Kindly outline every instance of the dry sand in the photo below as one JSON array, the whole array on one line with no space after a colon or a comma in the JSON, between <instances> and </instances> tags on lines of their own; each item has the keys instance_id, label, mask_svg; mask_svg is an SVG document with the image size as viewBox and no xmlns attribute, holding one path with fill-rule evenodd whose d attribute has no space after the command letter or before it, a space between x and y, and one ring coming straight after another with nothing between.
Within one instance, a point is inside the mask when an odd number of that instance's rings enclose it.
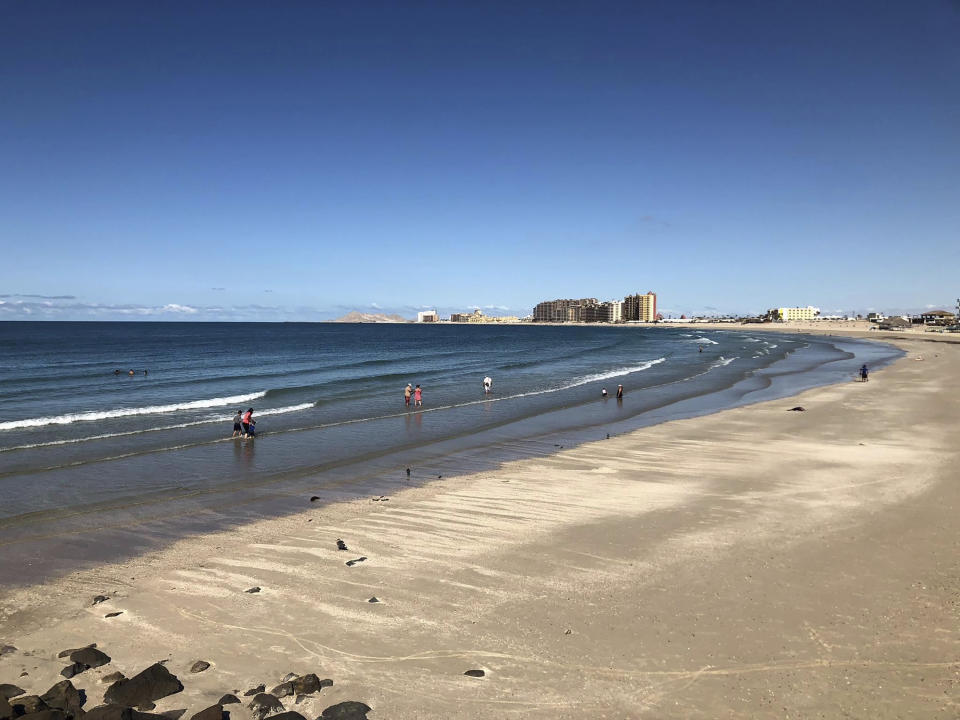
<instances>
[{"instance_id":1,"label":"dry sand","mask_svg":"<svg viewBox=\"0 0 960 720\"><path fill-rule=\"evenodd\" d=\"M0 595L0 640L19 649L0 659L0 679L41 693L59 678L58 651L97 641L114 662L73 678L96 706L106 688L97 679L118 669L130 675L163 658L187 689L159 702L157 711L187 708L186 719L227 692L278 683L287 672L314 672L336 684L300 704L284 703L312 720L327 706L350 698L372 705L371 719L437 718L884 717L957 718L960 689L960 452L956 438L960 404L960 345L897 336L908 356L863 382L816 389L792 398L661 425L484 473L407 489L379 503L366 499L315 509L304 499L304 514L254 523L233 531L184 540L161 552ZM213 665L194 676L187 669L200 658ZM235 720L249 718L248 710L230 705ZM91 607L92 596L103 593L112 599ZM484 669L483 679L463 676L469 669ZM344 562L362 555L369 559L351 568ZM343 538L351 550L337 552L335 539Z\"/></svg>"}]
</instances>

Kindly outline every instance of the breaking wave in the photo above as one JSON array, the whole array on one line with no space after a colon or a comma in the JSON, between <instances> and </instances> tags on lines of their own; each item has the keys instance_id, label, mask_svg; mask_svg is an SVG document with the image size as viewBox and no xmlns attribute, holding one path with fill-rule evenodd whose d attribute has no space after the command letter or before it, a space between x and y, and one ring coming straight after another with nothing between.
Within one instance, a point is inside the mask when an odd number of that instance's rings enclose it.
<instances>
[{"instance_id":1,"label":"breaking wave","mask_svg":"<svg viewBox=\"0 0 960 720\"><path fill-rule=\"evenodd\" d=\"M76 423L142 415L160 414L179 411L237 405L265 397L266 391L247 394L191 401L172 404L76 413L55 416L0 422L0 431L31 427L38 427L50 425L66 425Z\"/></svg>"}]
</instances>

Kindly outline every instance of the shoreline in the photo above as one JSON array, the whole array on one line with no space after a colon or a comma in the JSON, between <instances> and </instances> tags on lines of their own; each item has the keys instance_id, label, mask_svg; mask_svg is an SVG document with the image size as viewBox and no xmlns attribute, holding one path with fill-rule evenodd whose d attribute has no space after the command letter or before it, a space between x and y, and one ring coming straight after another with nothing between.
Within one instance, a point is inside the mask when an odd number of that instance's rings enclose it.
<instances>
[{"instance_id":1,"label":"shoreline","mask_svg":"<svg viewBox=\"0 0 960 720\"><path fill-rule=\"evenodd\" d=\"M477 474L441 479L393 494L388 501L354 500L184 540L132 560L78 572L38 586L0 590L0 643L19 648L0 659L0 679L40 694L59 678L58 651L97 642L115 661L73 679L89 693L88 709L99 703L104 687L97 678L119 668L129 676L162 657L187 689L158 702L158 710L206 708L223 693L265 682L270 688L288 672L316 672L336 683L291 709L310 717L340 700L359 700L373 707L371 718L486 717L492 708L526 717L581 717L583 712L609 712L615 716L766 717L818 714L950 716L960 664L955 598L958 588L957 486L949 480L960 454L952 441L960 352L951 344L923 347L925 362L914 362L919 345L903 336L893 339L910 354L871 376L871 383L821 386L787 398L657 425ZM214 666L194 677L186 669L199 658ZM343 554L333 544L340 536L352 550ZM462 675L472 668L486 669L482 679ZM362 556L368 560L348 569L343 561ZM89 603L98 593L111 599L95 607ZM805 413L785 412L793 403L806 406Z\"/></svg>"},{"instance_id":2,"label":"shoreline","mask_svg":"<svg viewBox=\"0 0 960 720\"><path fill-rule=\"evenodd\" d=\"M43 582L78 568L121 561L140 554L159 551L178 539L240 527L261 517L280 517L302 512L302 496L317 497L316 508L355 497L395 492L399 488L428 484L436 477L456 477L495 470L520 458L547 458L558 450L680 419L702 417L733 408L790 396L805 389L844 381L823 357L811 366L803 348L767 368L724 386L644 407L619 417L602 416L601 409L621 409L610 400L554 410L498 426L434 441L404 450L391 449L309 467L186 491L120 497L91 505L63 506L0 520L0 588ZM870 343L863 356L885 357L882 343ZM854 347L838 345L834 349L854 353ZM403 467L413 467L413 474L403 477ZM231 442L222 438L215 445Z\"/></svg>"}]
</instances>

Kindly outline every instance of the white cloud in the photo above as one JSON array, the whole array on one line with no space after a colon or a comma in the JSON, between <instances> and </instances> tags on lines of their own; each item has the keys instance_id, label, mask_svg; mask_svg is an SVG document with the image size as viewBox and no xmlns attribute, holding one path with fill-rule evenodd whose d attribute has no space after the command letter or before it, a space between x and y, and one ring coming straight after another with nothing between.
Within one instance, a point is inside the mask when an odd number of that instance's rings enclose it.
<instances>
[{"instance_id":1,"label":"white cloud","mask_svg":"<svg viewBox=\"0 0 960 720\"><path fill-rule=\"evenodd\" d=\"M188 314L196 314L199 310L190 306L183 305L172 303L164 306L158 311L162 312L166 312Z\"/></svg>"}]
</instances>

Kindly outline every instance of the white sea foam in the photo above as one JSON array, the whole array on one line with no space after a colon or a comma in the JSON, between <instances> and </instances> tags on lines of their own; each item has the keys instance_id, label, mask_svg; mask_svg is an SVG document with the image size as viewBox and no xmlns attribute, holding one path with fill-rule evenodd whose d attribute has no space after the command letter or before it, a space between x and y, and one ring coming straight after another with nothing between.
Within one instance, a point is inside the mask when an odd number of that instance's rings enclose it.
<instances>
[{"instance_id":1,"label":"white sea foam","mask_svg":"<svg viewBox=\"0 0 960 720\"><path fill-rule=\"evenodd\" d=\"M724 367L735 361L739 357L726 358L722 356L710 366L713 368Z\"/></svg>"},{"instance_id":2,"label":"white sea foam","mask_svg":"<svg viewBox=\"0 0 960 720\"><path fill-rule=\"evenodd\" d=\"M0 431L31 427L38 427L50 425L66 425L76 423L142 415L160 414L172 412L243 404L266 396L266 391L242 395L207 399L172 404L86 412L10 421L0 423Z\"/></svg>"},{"instance_id":3,"label":"white sea foam","mask_svg":"<svg viewBox=\"0 0 960 720\"><path fill-rule=\"evenodd\" d=\"M597 373L578 377L563 385L557 387L498 397L490 397L458 404L419 409L418 412L434 412L456 408L546 394L557 392L592 383L641 372L666 361L666 356L631 366L627 366L601 373ZM175 430L188 427L228 421L231 416L218 416L185 423L147 428L137 430L15 446L0 449L2 452L76 443L142 434L150 432ZM301 428L288 428L287 432L318 429L373 421L406 416L409 412L403 412L377 416L357 418ZM297 405L275 408L268 408L256 412L254 418L299 411L313 407L315 403L302 403ZM266 393L257 393L255 397L250 395L219 399L218 405L233 405L263 396ZM140 408L144 413L135 413L129 412L125 414L146 414L147 408Z\"/></svg>"},{"instance_id":4,"label":"white sea foam","mask_svg":"<svg viewBox=\"0 0 960 720\"><path fill-rule=\"evenodd\" d=\"M177 424L152 427L135 430L44 442L0 448L0 452L72 444L90 441L114 438L160 431L167 431L202 425L229 422L232 417L232 413L228 415L220 415L200 420ZM314 407L315 403L302 403L297 405L260 410L255 413L255 419L264 416L283 414L300 411Z\"/></svg>"},{"instance_id":5,"label":"white sea foam","mask_svg":"<svg viewBox=\"0 0 960 720\"><path fill-rule=\"evenodd\" d=\"M705 337L701 337L690 340L690 342L695 342L699 344L719 344L718 342Z\"/></svg>"}]
</instances>

